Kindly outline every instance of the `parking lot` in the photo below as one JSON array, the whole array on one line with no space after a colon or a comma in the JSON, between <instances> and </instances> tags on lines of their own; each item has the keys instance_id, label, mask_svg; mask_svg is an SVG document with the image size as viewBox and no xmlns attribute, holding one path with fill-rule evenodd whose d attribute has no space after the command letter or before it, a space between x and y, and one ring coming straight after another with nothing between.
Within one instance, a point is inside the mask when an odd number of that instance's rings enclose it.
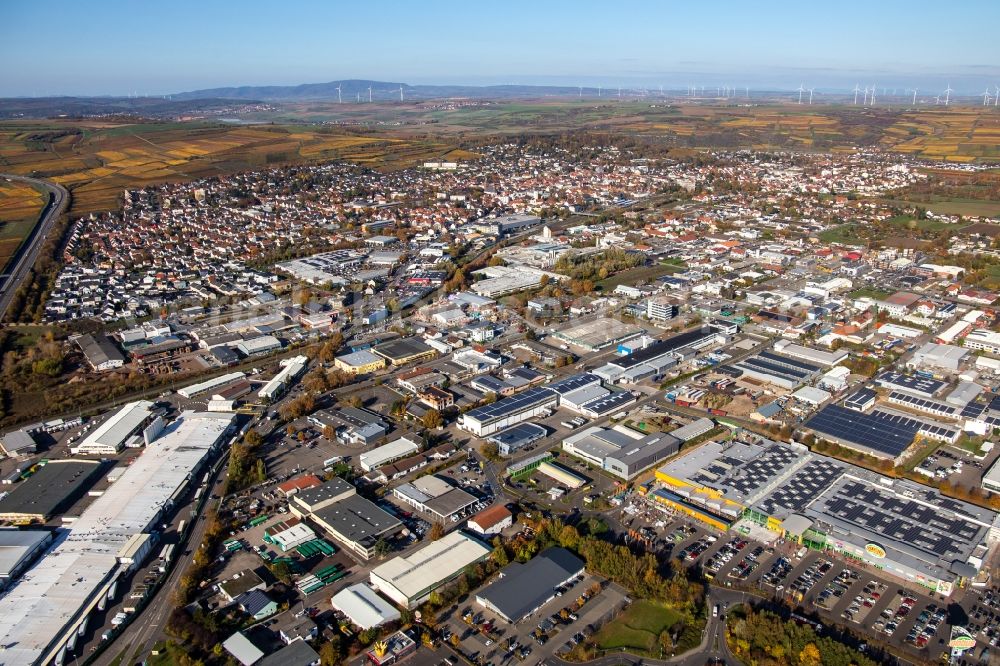
<instances>
[{"instance_id":1,"label":"parking lot","mask_svg":"<svg viewBox=\"0 0 1000 666\"><path fill-rule=\"evenodd\" d=\"M474 602L474 595L447 615L442 624L442 639L481 663L493 663L501 666L519 661L529 661L533 664L553 655L567 652L577 643L587 636L626 604L627 596L624 589L589 574L575 579L565 587L556 590L556 596L531 615L512 625Z\"/></svg>"},{"instance_id":2,"label":"parking lot","mask_svg":"<svg viewBox=\"0 0 1000 666\"><path fill-rule=\"evenodd\" d=\"M959 589L948 602L920 586L878 575L878 571L857 566L837 556L810 550L779 540L769 545L741 535L734 530L724 534L712 528L631 496L619 514L623 524L640 536L648 550L666 553L689 566L699 566L713 584L740 589L778 599L804 614L816 613L823 621L887 643L899 653L926 660L936 660L947 647L951 621L962 621L961 614L967 611L969 628L979 642L969 663L977 663L983 649L994 651L1000 639L1000 590Z\"/></svg>"}]
</instances>

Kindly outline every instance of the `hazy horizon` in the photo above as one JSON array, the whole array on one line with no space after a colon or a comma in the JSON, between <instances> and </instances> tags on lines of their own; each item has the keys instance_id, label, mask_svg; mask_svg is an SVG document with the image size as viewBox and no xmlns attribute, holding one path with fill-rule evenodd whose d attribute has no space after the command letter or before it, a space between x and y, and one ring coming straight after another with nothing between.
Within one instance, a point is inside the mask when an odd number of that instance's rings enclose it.
<instances>
[{"instance_id":1,"label":"hazy horizon","mask_svg":"<svg viewBox=\"0 0 1000 666\"><path fill-rule=\"evenodd\" d=\"M553 2L542 5L516 2L497 8L440 1L418 6L388 2L373 6L336 6L309 2L278 9L256 0L233 7L181 0L167 6L111 1L95 4L13 2L0 5L0 21L6 26L0 48L6 67L0 77L0 97L166 95L215 87L306 84L348 79L392 81L413 85L554 85L683 89L690 85L787 90L803 85L825 91L848 91L856 84L900 89L916 87L931 93L950 84L957 94L973 95L1000 83L1000 53L992 31L1000 22L1000 3L966 2L958 6L927 2L839 3L834 14L828 6L804 6L792 2L722 3L710 11L695 6L637 2L615 4ZM44 36L22 27L44 25Z\"/></svg>"}]
</instances>

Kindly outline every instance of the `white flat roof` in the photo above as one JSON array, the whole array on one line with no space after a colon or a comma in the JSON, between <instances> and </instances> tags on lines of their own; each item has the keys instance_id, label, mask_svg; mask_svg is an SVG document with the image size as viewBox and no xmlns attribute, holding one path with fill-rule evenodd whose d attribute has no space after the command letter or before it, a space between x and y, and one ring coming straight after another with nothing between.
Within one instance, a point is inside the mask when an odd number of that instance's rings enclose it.
<instances>
[{"instance_id":1,"label":"white flat roof","mask_svg":"<svg viewBox=\"0 0 1000 666\"><path fill-rule=\"evenodd\" d=\"M117 555L135 534L145 532L171 498L227 430L235 416L231 414L185 412L143 451L115 482L82 513L69 530L57 537L58 545L0 599L0 644L7 646L1 660L7 666L31 664L44 658L86 614L79 613L97 598L119 574Z\"/></svg>"},{"instance_id":2,"label":"white flat roof","mask_svg":"<svg viewBox=\"0 0 1000 666\"><path fill-rule=\"evenodd\" d=\"M404 437L362 454L360 456L360 463L363 468L368 470L376 468L384 464L418 451L420 447L414 442Z\"/></svg>"},{"instance_id":3,"label":"white flat roof","mask_svg":"<svg viewBox=\"0 0 1000 666\"><path fill-rule=\"evenodd\" d=\"M181 388L177 392L184 397L189 398L211 389L245 377L245 373L241 372L233 372L213 378Z\"/></svg>"},{"instance_id":4,"label":"white flat roof","mask_svg":"<svg viewBox=\"0 0 1000 666\"><path fill-rule=\"evenodd\" d=\"M449 578L454 574L489 554L491 550L477 540L457 530L406 556L399 556L373 569L370 576L380 579L393 586L407 599L413 599L424 591Z\"/></svg>"},{"instance_id":5,"label":"white flat roof","mask_svg":"<svg viewBox=\"0 0 1000 666\"><path fill-rule=\"evenodd\" d=\"M76 447L84 453L88 448L96 446L120 449L125 442L150 414L153 403L148 401L137 401L124 405L121 409L106 420Z\"/></svg>"},{"instance_id":6,"label":"white flat roof","mask_svg":"<svg viewBox=\"0 0 1000 666\"><path fill-rule=\"evenodd\" d=\"M359 583L346 588L331 598L331 604L333 608L342 612L356 625L363 629L369 629L400 618L400 612L391 604L385 600L365 584Z\"/></svg>"}]
</instances>

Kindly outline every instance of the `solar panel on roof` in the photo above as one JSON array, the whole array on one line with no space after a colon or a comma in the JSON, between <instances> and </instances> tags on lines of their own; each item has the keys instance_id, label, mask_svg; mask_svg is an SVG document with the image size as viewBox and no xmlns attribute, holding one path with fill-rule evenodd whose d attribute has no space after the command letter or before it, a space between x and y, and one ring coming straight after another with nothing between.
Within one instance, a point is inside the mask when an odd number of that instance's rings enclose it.
<instances>
[{"instance_id":1,"label":"solar panel on roof","mask_svg":"<svg viewBox=\"0 0 1000 666\"><path fill-rule=\"evenodd\" d=\"M637 400L632 394L626 391L621 391L596 399L582 405L582 409L589 411L598 415L602 415L615 410L623 405L628 404Z\"/></svg>"},{"instance_id":2,"label":"solar panel on roof","mask_svg":"<svg viewBox=\"0 0 1000 666\"><path fill-rule=\"evenodd\" d=\"M590 373L581 373L551 383L544 387L561 395L566 394L583 387L600 382L600 378Z\"/></svg>"},{"instance_id":3,"label":"solar panel on roof","mask_svg":"<svg viewBox=\"0 0 1000 666\"><path fill-rule=\"evenodd\" d=\"M917 420L885 413L877 410L868 415L836 405L828 405L804 424L809 428L826 436L855 444L896 458L911 445L921 425Z\"/></svg>"},{"instance_id":4,"label":"solar panel on roof","mask_svg":"<svg viewBox=\"0 0 1000 666\"><path fill-rule=\"evenodd\" d=\"M556 394L544 387L540 387L527 390L514 396L504 398L494 403L471 410L464 415L482 422L491 421L512 413L516 413L532 406L546 401L555 398Z\"/></svg>"},{"instance_id":5,"label":"solar panel on roof","mask_svg":"<svg viewBox=\"0 0 1000 666\"><path fill-rule=\"evenodd\" d=\"M793 366L802 370L808 373L818 372L821 368L818 366L801 360L792 358L777 354L767 350L760 352L759 356L779 364Z\"/></svg>"},{"instance_id":6,"label":"solar panel on roof","mask_svg":"<svg viewBox=\"0 0 1000 666\"><path fill-rule=\"evenodd\" d=\"M760 371L779 376L785 376L797 379L804 379L809 373L796 369L786 367L757 358L753 357L741 361L739 365L756 369Z\"/></svg>"}]
</instances>

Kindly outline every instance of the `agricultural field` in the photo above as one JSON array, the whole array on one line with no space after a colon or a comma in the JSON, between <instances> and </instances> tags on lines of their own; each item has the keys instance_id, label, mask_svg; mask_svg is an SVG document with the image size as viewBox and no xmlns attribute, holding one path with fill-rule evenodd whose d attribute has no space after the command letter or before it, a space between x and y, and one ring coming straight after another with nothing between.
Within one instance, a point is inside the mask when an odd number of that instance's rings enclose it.
<instances>
[{"instance_id":1,"label":"agricultural field","mask_svg":"<svg viewBox=\"0 0 1000 666\"><path fill-rule=\"evenodd\" d=\"M881 142L883 146L897 152L902 152L929 159L942 160L953 162L994 162L1000 164L1000 114L968 108L938 108L902 114L894 124L886 129Z\"/></svg>"},{"instance_id":2,"label":"agricultural field","mask_svg":"<svg viewBox=\"0 0 1000 666\"><path fill-rule=\"evenodd\" d=\"M23 240L29 233L37 221L40 213L47 199L45 194L26 184L12 181L0 180L0 271L3 270Z\"/></svg>"},{"instance_id":3,"label":"agricultural field","mask_svg":"<svg viewBox=\"0 0 1000 666\"><path fill-rule=\"evenodd\" d=\"M660 635L683 621L683 617L676 611L660 603L644 600L637 600L619 616L599 630L595 637L596 646L602 650L619 650L623 648L627 651L640 654L660 655Z\"/></svg>"},{"instance_id":4,"label":"agricultural field","mask_svg":"<svg viewBox=\"0 0 1000 666\"><path fill-rule=\"evenodd\" d=\"M453 147L432 140L375 136L356 136L332 128L267 125L235 125L195 122L124 124L108 122L12 121L0 123L0 172L46 177L69 188L74 196L70 213L76 215L115 208L123 189L173 181L183 181L275 165L321 162L342 159L379 169L395 169L450 155Z\"/></svg>"}]
</instances>

